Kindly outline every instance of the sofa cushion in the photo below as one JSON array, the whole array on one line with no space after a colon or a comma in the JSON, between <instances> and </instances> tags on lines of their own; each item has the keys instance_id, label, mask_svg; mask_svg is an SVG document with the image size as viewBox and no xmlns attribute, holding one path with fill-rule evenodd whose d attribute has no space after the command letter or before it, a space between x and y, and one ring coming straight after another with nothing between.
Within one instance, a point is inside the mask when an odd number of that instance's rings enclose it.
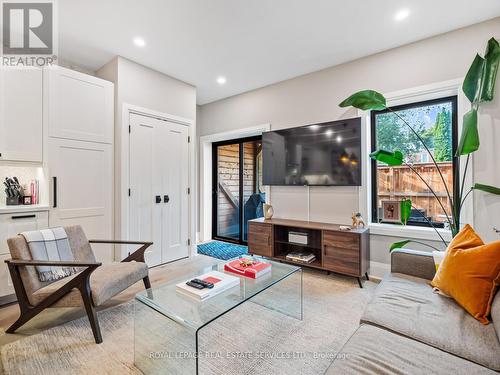
<instances>
[{"instance_id":1,"label":"sofa cushion","mask_svg":"<svg viewBox=\"0 0 500 375\"><path fill-rule=\"evenodd\" d=\"M385 330L377 327L363 324L357 329L338 354L336 359L325 374L370 374L374 375L383 374L472 374L476 375L489 374L495 374L495 372L469 361L463 359L422 343Z\"/></svg>"},{"instance_id":2,"label":"sofa cushion","mask_svg":"<svg viewBox=\"0 0 500 375\"><path fill-rule=\"evenodd\" d=\"M431 284L442 292L451 297L474 317L484 324L488 324L492 301L500 281L500 240L485 244L470 225L466 224L462 230L455 236L447 248L446 255L441 263Z\"/></svg>"},{"instance_id":3,"label":"sofa cushion","mask_svg":"<svg viewBox=\"0 0 500 375\"><path fill-rule=\"evenodd\" d=\"M115 263L105 264L99 267L91 274L90 281L93 302L95 306L98 306L148 275L147 264L140 262L129 262L119 263ZM76 275L59 280L34 292L30 301L33 304L37 304L47 297L66 283ZM75 307L84 305L80 293L77 289L73 290L51 307Z\"/></svg>"},{"instance_id":4,"label":"sofa cushion","mask_svg":"<svg viewBox=\"0 0 500 375\"><path fill-rule=\"evenodd\" d=\"M382 327L472 361L498 371L500 367L500 344L493 324L487 325L482 324L471 316L452 299L433 292L427 280L401 274L388 274L382 281L377 288L361 319L362 322Z\"/></svg>"},{"instance_id":5,"label":"sofa cushion","mask_svg":"<svg viewBox=\"0 0 500 375\"><path fill-rule=\"evenodd\" d=\"M492 304L491 315L491 320L496 330L498 340L500 341L500 292L497 292L496 296L495 296Z\"/></svg>"}]
</instances>

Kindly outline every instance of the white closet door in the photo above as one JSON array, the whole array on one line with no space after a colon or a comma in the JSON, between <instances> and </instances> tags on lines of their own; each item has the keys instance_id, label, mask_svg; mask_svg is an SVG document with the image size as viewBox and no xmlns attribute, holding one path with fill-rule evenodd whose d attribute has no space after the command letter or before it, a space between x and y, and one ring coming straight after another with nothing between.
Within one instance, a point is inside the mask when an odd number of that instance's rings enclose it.
<instances>
[{"instance_id":1,"label":"white closet door","mask_svg":"<svg viewBox=\"0 0 500 375\"><path fill-rule=\"evenodd\" d=\"M183 258L188 256L188 168L189 164L188 153L188 127L140 115L132 114L130 118L131 131L130 136L130 182L129 239L136 240L152 241L154 244L146 254L146 260L149 266L153 266Z\"/></svg>"},{"instance_id":2,"label":"white closet door","mask_svg":"<svg viewBox=\"0 0 500 375\"><path fill-rule=\"evenodd\" d=\"M46 82L48 95L49 135L54 137L104 143L113 143L113 126L107 126L113 123L114 104L113 99L113 83L95 77L71 70L59 67L46 68Z\"/></svg>"},{"instance_id":3,"label":"white closet door","mask_svg":"<svg viewBox=\"0 0 500 375\"><path fill-rule=\"evenodd\" d=\"M49 215L49 225L55 226L81 225L89 239L113 239L112 229L113 169L112 145L55 138L49 138L49 168L51 199L51 207ZM98 260L105 262L112 261L114 257L114 251L111 245L93 245L94 252Z\"/></svg>"},{"instance_id":4,"label":"white closet door","mask_svg":"<svg viewBox=\"0 0 500 375\"><path fill-rule=\"evenodd\" d=\"M162 155L167 164L163 180L164 192L169 198L167 203L164 202L163 215L163 233L162 262L164 263L180 259L188 256L188 172L189 163L188 150L188 127L183 125L168 122L164 122L163 127L163 132L166 146Z\"/></svg>"},{"instance_id":5,"label":"white closet door","mask_svg":"<svg viewBox=\"0 0 500 375\"><path fill-rule=\"evenodd\" d=\"M37 162L42 162L42 70L34 68L0 68L0 160Z\"/></svg>"},{"instance_id":6,"label":"white closet door","mask_svg":"<svg viewBox=\"0 0 500 375\"><path fill-rule=\"evenodd\" d=\"M165 169L159 156L165 146L162 142L160 120L131 113L130 118L131 131L130 136L130 193L129 240L153 241L153 245L149 248L145 254L147 265L152 266L162 264L162 222L163 188L162 174Z\"/></svg>"}]
</instances>

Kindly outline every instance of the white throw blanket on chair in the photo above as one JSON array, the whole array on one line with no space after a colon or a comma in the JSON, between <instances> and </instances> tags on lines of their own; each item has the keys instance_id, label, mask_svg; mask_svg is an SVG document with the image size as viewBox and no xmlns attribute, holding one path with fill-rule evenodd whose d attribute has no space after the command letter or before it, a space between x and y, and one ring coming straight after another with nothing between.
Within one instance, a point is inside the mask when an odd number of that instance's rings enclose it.
<instances>
[{"instance_id":1,"label":"white throw blanket on chair","mask_svg":"<svg viewBox=\"0 0 500 375\"><path fill-rule=\"evenodd\" d=\"M69 241L65 230L61 226L56 228L47 229L36 231L27 231L20 234L26 239L33 260L58 261L74 261L74 257L70 247ZM78 268L70 267L36 266L39 278L41 282L54 281L66 277L78 272Z\"/></svg>"}]
</instances>

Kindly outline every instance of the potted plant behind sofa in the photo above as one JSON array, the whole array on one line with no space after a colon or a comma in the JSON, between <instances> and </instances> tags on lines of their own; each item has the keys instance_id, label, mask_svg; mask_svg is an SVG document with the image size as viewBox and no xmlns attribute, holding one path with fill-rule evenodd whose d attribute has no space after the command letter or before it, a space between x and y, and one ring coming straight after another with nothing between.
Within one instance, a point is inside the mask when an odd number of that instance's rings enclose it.
<instances>
[{"instance_id":1,"label":"potted plant behind sofa","mask_svg":"<svg viewBox=\"0 0 500 375\"><path fill-rule=\"evenodd\" d=\"M450 227L453 237L460 231L460 216L464 202L473 190L478 190L493 194L500 195L500 188L475 182L468 192L464 192L465 181L471 154L479 149L480 144L477 123L477 115L480 104L487 101L493 101L495 84L500 60L500 45L496 39L492 38L488 42L484 58L477 54L464 80L462 88L465 95L471 102L471 110L463 116L463 123L462 132L456 155L458 157L467 156L462 180L459 184L458 200L453 200L442 172L434 157L423 139L405 119L386 105L386 98L381 94L372 90L359 91L340 103L340 107L346 107L351 106L363 110L387 110L395 115L405 124L421 143L430 156L432 161L438 172L441 180L444 185L448 199L451 203L451 214L447 211L436 193L412 165L405 161L405 157L401 151L376 150L370 154L370 158L391 166L397 166L404 165L410 168L423 182L438 202ZM410 199L401 201L401 217L404 224L408 221L413 206ZM436 249L432 246L415 240L405 240L394 243L389 250L403 247L410 242L417 242ZM428 218L423 217L436 232L444 244L448 245L439 232Z\"/></svg>"}]
</instances>

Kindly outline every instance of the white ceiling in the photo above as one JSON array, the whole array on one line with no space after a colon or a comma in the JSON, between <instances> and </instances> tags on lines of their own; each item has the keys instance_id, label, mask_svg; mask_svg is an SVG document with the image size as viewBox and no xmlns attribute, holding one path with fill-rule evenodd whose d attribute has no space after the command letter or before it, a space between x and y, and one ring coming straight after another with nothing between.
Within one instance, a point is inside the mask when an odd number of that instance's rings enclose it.
<instances>
[{"instance_id":1,"label":"white ceiling","mask_svg":"<svg viewBox=\"0 0 500 375\"><path fill-rule=\"evenodd\" d=\"M350 0L86 0L59 0L59 55L63 59L95 71L117 54L197 86L199 104L203 104L375 53L492 18L500 16L500 0ZM410 9L410 16L400 23L394 20L395 13L404 8ZM131 42L137 35L145 39L147 46L140 48ZM227 83L221 87L215 79L221 75L227 77Z\"/></svg>"}]
</instances>

